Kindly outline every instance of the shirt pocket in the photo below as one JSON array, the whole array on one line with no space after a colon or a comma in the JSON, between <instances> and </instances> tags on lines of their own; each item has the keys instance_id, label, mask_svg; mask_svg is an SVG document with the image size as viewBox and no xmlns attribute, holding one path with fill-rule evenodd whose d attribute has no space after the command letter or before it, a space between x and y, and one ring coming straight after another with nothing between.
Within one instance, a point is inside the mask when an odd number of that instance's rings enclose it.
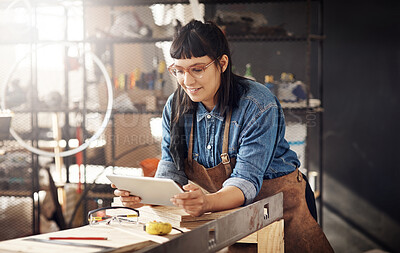
<instances>
[{"instance_id":1,"label":"shirt pocket","mask_svg":"<svg viewBox=\"0 0 400 253\"><path fill-rule=\"evenodd\" d=\"M231 121L229 137L229 146L228 151L230 156L236 156L238 152L238 141L240 135L241 125L236 121Z\"/></svg>"}]
</instances>

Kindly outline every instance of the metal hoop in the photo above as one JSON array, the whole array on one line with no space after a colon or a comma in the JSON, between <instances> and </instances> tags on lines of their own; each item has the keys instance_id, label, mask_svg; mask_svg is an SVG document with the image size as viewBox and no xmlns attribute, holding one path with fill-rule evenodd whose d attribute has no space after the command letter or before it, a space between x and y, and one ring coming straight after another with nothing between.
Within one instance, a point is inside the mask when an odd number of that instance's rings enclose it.
<instances>
[{"instance_id":1,"label":"metal hoop","mask_svg":"<svg viewBox=\"0 0 400 253\"><path fill-rule=\"evenodd\" d=\"M70 156L82 151L88 147L93 141L97 140L104 131L111 117L112 110L113 104L113 92L112 83L109 76L107 71L104 65L98 57L93 53L89 51L85 51L84 54L88 54L92 56L94 61L101 71L105 78L108 92L108 102L105 116L102 123L100 127L90 139L76 148L70 150L57 153L44 151L36 148L25 143L23 139L11 128L10 129L11 134L19 144L28 150L35 154L44 156L53 157L65 157ZM4 111L6 109L5 98L7 84L8 84L13 74L21 62L26 59L30 52L28 52L21 60L15 63L7 77L3 85L1 96L2 100L1 107ZM43 47L48 45L44 45L34 49L34 52ZM72 43L61 43L61 45L69 45Z\"/></svg>"}]
</instances>

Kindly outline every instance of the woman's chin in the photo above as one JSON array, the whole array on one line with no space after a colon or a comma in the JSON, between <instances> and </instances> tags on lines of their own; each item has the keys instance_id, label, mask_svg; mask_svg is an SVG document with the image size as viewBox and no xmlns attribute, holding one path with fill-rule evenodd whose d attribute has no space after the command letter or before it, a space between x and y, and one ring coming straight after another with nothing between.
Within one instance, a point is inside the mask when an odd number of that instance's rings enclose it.
<instances>
[{"instance_id":1,"label":"woman's chin","mask_svg":"<svg viewBox=\"0 0 400 253\"><path fill-rule=\"evenodd\" d=\"M199 96L196 96L192 94L188 93L187 94L192 101L195 102L201 102L201 100Z\"/></svg>"}]
</instances>

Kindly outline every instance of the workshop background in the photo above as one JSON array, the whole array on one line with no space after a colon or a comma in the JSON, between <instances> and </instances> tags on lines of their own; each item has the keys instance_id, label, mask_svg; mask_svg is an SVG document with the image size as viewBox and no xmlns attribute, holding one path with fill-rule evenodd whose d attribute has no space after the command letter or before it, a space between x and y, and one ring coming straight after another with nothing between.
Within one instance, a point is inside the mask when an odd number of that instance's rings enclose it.
<instances>
[{"instance_id":1,"label":"workshop background","mask_svg":"<svg viewBox=\"0 0 400 253\"><path fill-rule=\"evenodd\" d=\"M4 240L84 225L87 211L111 204L112 192L105 175L111 173L152 176L160 155L160 117L164 103L176 86L166 69L171 62L168 51L173 32L182 24L199 15L216 21L225 31L230 41L235 72L253 78L271 88L283 104L288 127L286 136L292 148L299 154L303 172L308 175L316 195L321 225L336 252L400 252L400 168L396 159L400 141L399 99L400 93L400 1L329 1L325 0L269 1L222 1L204 0L192 10L189 1L97 0L73 0L57 1L35 0L0 0L0 227L0 240ZM81 152L74 152L79 147L86 148ZM64 157L48 157L58 153Z\"/></svg>"}]
</instances>

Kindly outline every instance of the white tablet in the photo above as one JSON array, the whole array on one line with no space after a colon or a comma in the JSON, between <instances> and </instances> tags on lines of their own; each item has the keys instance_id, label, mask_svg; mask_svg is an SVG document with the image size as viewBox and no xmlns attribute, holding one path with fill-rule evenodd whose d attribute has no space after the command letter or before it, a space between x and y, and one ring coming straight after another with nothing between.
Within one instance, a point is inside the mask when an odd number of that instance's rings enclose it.
<instances>
[{"instance_id":1,"label":"white tablet","mask_svg":"<svg viewBox=\"0 0 400 253\"><path fill-rule=\"evenodd\" d=\"M185 192L172 180L163 178L143 177L137 177L133 176L117 175L113 174L111 175L107 175L107 177L112 183L116 185L118 189L123 190L129 191L132 195L141 197L141 203L157 205L174 206L170 200L170 198L177 194Z\"/></svg>"}]
</instances>

